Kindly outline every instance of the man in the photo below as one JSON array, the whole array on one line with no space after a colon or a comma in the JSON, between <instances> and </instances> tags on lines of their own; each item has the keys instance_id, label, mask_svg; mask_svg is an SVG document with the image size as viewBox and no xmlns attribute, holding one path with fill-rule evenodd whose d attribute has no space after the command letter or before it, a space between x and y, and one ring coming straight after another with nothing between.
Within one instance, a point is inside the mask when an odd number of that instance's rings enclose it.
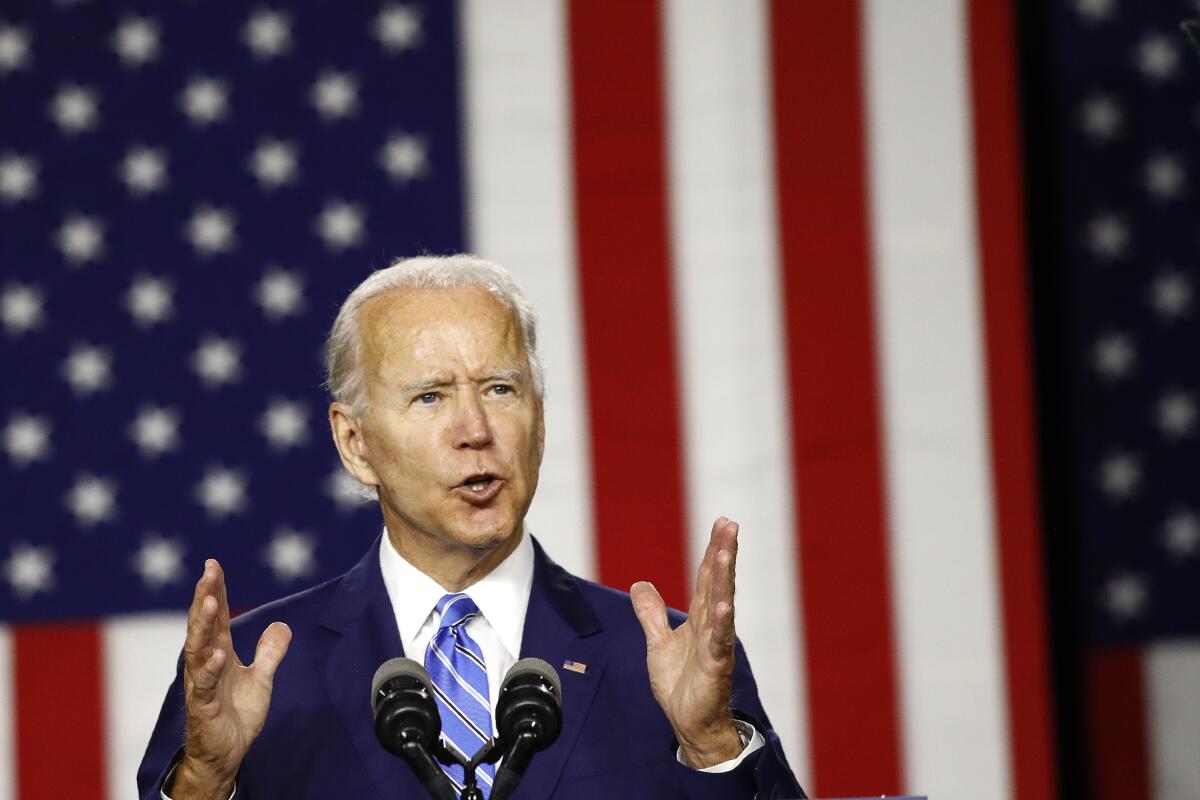
<instances>
[{"instance_id":1,"label":"man","mask_svg":"<svg viewBox=\"0 0 1200 800\"><path fill-rule=\"evenodd\" d=\"M556 743L535 758L515 796L533 798L803 797L763 712L744 653L735 639L733 602L738 525L724 518L715 521L686 622L648 583L637 583L628 596L571 576L551 561L523 527L537 483L544 442L542 383L533 313L507 271L473 256L408 259L371 275L345 300L332 330L327 354L332 436L346 470L377 494L386 529L360 563L344 576L246 615L231 624L222 568L210 559L196 588L181 663L138 774L142 798L315 797L424 797L410 769L375 741L369 695L371 675L380 662L403 653L427 664L437 687L444 737L468 757L489 734L501 677L518 656L536 656L561 669L564 727ZM246 667L237 656L255 646L254 662ZM493 772L483 771L479 783L488 787ZM448 770L458 786L462 773Z\"/></svg>"}]
</instances>

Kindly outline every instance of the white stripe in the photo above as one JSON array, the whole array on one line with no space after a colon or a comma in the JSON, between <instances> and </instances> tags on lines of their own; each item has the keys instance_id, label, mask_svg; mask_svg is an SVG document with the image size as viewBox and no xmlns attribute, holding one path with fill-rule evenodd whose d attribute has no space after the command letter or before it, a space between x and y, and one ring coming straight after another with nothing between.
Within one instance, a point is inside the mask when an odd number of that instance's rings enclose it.
<instances>
[{"instance_id":1,"label":"white stripe","mask_svg":"<svg viewBox=\"0 0 1200 800\"><path fill-rule=\"evenodd\" d=\"M8 626L0 626L0 800L12 800L16 799L15 738L13 734L16 724L16 699L14 695L14 656L11 631Z\"/></svg>"},{"instance_id":2,"label":"white stripe","mask_svg":"<svg viewBox=\"0 0 1200 800\"><path fill-rule=\"evenodd\" d=\"M562 3L546 0L499 3L462 1L460 7L463 30L470 244L477 252L509 267L521 281L540 318L539 350L546 374L546 444L538 491L528 518L529 528L539 535L555 560L578 575L595 576L588 430L584 393L585 376L577 286L570 159L565 19Z\"/></svg>"},{"instance_id":3,"label":"white stripe","mask_svg":"<svg viewBox=\"0 0 1200 800\"><path fill-rule=\"evenodd\" d=\"M767 18L763 4L726 0L672 0L664 6L674 288L679 332L692 564L700 561L715 517L725 514L741 524L738 564L737 627L754 665L761 696L801 784L810 775L799 597L797 581L785 360L774 201Z\"/></svg>"},{"instance_id":4,"label":"white stripe","mask_svg":"<svg viewBox=\"0 0 1200 800\"><path fill-rule=\"evenodd\" d=\"M904 770L910 790L933 797L1011 798L1007 723L985 401L974 205L964 11L957 0L919 2L872 0L865 4L865 63L875 280L884 408L886 463L902 718Z\"/></svg>"},{"instance_id":5,"label":"white stripe","mask_svg":"<svg viewBox=\"0 0 1200 800\"><path fill-rule=\"evenodd\" d=\"M1147 722L1151 763L1152 789L1151 796L1157 800L1195 800L1200 797L1200 643L1195 642L1162 643L1151 648L1145 659L1145 674L1147 701Z\"/></svg>"},{"instance_id":6,"label":"white stripe","mask_svg":"<svg viewBox=\"0 0 1200 800\"><path fill-rule=\"evenodd\" d=\"M174 677L175 667L186 634L186 613L168 613L111 618L101 625L106 737L105 750L109 798L137 797L136 774L160 710L167 689Z\"/></svg>"}]
</instances>

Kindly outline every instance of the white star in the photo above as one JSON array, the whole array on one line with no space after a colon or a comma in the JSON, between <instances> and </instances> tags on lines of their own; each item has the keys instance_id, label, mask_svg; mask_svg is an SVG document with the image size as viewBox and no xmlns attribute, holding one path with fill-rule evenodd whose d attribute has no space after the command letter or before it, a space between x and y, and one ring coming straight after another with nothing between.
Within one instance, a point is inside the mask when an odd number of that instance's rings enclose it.
<instances>
[{"instance_id":1,"label":"white star","mask_svg":"<svg viewBox=\"0 0 1200 800\"><path fill-rule=\"evenodd\" d=\"M1097 340L1093 349L1093 361L1095 369L1106 379L1115 380L1127 376L1136 362L1136 351L1132 341L1128 336L1117 333L1110 333Z\"/></svg>"},{"instance_id":2,"label":"white star","mask_svg":"<svg viewBox=\"0 0 1200 800\"><path fill-rule=\"evenodd\" d=\"M1115 501L1123 500L1131 497L1138 492L1142 478L1142 469L1139 460L1133 455L1126 453L1115 453L1105 458L1102 462L1100 468L1100 482L1102 488L1109 498Z\"/></svg>"},{"instance_id":3,"label":"white star","mask_svg":"<svg viewBox=\"0 0 1200 800\"><path fill-rule=\"evenodd\" d=\"M7 152L0 160L0 200L6 204L13 203L28 199L36 195L38 187L37 176L37 162L31 158L21 157Z\"/></svg>"},{"instance_id":4,"label":"white star","mask_svg":"<svg viewBox=\"0 0 1200 800\"><path fill-rule=\"evenodd\" d=\"M92 90L68 83L59 90L51 101L50 113L62 132L68 134L76 134L93 128L98 120L97 97Z\"/></svg>"},{"instance_id":5,"label":"white star","mask_svg":"<svg viewBox=\"0 0 1200 800\"><path fill-rule=\"evenodd\" d=\"M105 251L104 236L104 226L98 218L75 214L66 217L57 234L57 245L66 260L72 265L78 265L99 259Z\"/></svg>"},{"instance_id":6,"label":"white star","mask_svg":"<svg viewBox=\"0 0 1200 800\"><path fill-rule=\"evenodd\" d=\"M50 424L46 418L16 412L11 415L4 431L4 446L12 463L17 467L23 467L34 461L45 459L50 451Z\"/></svg>"},{"instance_id":7,"label":"white star","mask_svg":"<svg viewBox=\"0 0 1200 800\"><path fill-rule=\"evenodd\" d=\"M1156 34L1143 38L1138 46L1135 60L1138 67L1146 77L1154 81L1160 81L1172 78L1176 75L1178 69L1179 55L1178 51L1171 41L1164 36Z\"/></svg>"},{"instance_id":8,"label":"white star","mask_svg":"<svg viewBox=\"0 0 1200 800\"><path fill-rule=\"evenodd\" d=\"M196 499L206 510L211 517L219 519L243 511L246 505L245 479L239 471L218 467L210 467L195 490Z\"/></svg>"},{"instance_id":9,"label":"white star","mask_svg":"<svg viewBox=\"0 0 1200 800\"><path fill-rule=\"evenodd\" d=\"M235 241L234 230L234 218L229 211L208 206L200 206L194 212L187 225L186 236L200 256L211 256L231 249Z\"/></svg>"},{"instance_id":10,"label":"white star","mask_svg":"<svg viewBox=\"0 0 1200 800\"><path fill-rule=\"evenodd\" d=\"M181 580L183 576L183 565L182 560L184 548L178 540L163 538L151 533L143 541L138 551L132 559L133 567L141 576L146 586L153 590Z\"/></svg>"},{"instance_id":11,"label":"white star","mask_svg":"<svg viewBox=\"0 0 1200 800\"><path fill-rule=\"evenodd\" d=\"M308 431L307 410L303 404L274 399L260 418L259 429L268 440L271 446L276 449L284 449L302 444L308 439Z\"/></svg>"},{"instance_id":12,"label":"white star","mask_svg":"<svg viewBox=\"0 0 1200 800\"><path fill-rule=\"evenodd\" d=\"M1105 140L1114 138L1120 131L1123 123L1123 113L1121 107L1114 98L1106 95L1093 95L1084 102L1081 108L1080 116L1083 129L1092 138L1096 140Z\"/></svg>"},{"instance_id":13,"label":"white star","mask_svg":"<svg viewBox=\"0 0 1200 800\"><path fill-rule=\"evenodd\" d=\"M1165 523L1165 545L1174 557L1182 558L1196 554L1200 547L1200 518L1196 513L1188 511L1177 511L1168 518Z\"/></svg>"},{"instance_id":14,"label":"white star","mask_svg":"<svg viewBox=\"0 0 1200 800\"><path fill-rule=\"evenodd\" d=\"M177 448L179 443L178 429L180 422L178 413L168 408L147 405L142 407L129 428L129 434L143 457L152 459Z\"/></svg>"},{"instance_id":15,"label":"white star","mask_svg":"<svg viewBox=\"0 0 1200 800\"><path fill-rule=\"evenodd\" d=\"M291 19L286 13L265 9L256 10L243 27L243 39L257 58L267 60L286 53L291 47Z\"/></svg>"},{"instance_id":16,"label":"white star","mask_svg":"<svg viewBox=\"0 0 1200 800\"><path fill-rule=\"evenodd\" d=\"M1088 245L1094 254L1105 259L1115 259L1124 255L1128 249L1129 241L1129 231L1124 221L1118 216L1111 214L1105 214L1093 218L1088 227L1087 235Z\"/></svg>"},{"instance_id":17,"label":"white star","mask_svg":"<svg viewBox=\"0 0 1200 800\"><path fill-rule=\"evenodd\" d=\"M295 181L298 170L297 166L298 152L294 144L280 140L264 139L258 144L249 161L249 167L263 189L272 189Z\"/></svg>"},{"instance_id":18,"label":"white star","mask_svg":"<svg viewBox=\"0 0 1200 800\"><path fill-rule=\"evenodd\" d=\"M112 381L111 369L112 361L111 353L107 349L88 345L75 345L62 365L63 378L69 382L76 394L86 395L109 388Z\"/></svg>"},{"instance_id":19,"label":"white star","mask_svg":"<svg viewBox=\"0 0 1200 800\"><path fill-rule=\"evenodd\" d=\"M192 366L208 388L216 388L223 384L235 382L240 376L241 371L240 356L240 348L234 340L215 337L207 337L194 352L192 358Z\"/></svg>"},{"instance_id":20,"label":"white star","mask_svg":"<svg viewBox=\"0 0 1200 800\"><path fill-rule=\"evenodd\" d=\"M75 483L66 495L65 502L68 509L76 518L77 524L83 527L89 527L112 519L116 513L115 497L117 488L115 481L85 474L78 477Z\"/></svg>"},{"instance_id":21,"label":"white star","mask_svg":"<svg viewBox=\"0 0 1200 800\"><path fill-rule=\"evenodd\" d=\"M43 295L37 288L20 284L13 284L6 287L0 295L0 319L8 335L19 335L41 326L43 319Z\"/></svg>"},{"instance_id":22,"label":"white star","mask_svg":"<svg viewBox=\"0 0 1200 800\"><path fill-rule=\"evenodd\" d=\"M374 33L384 50L390 53L398 53L417 44L421 37L421 19L418 11L410 6L392 4L384 7L376 17L374 23Z\"/></svg>"},{"instance_id":23,"label":"white star","mask_svg":"<svg viewBox=\"0 0 1200 800\"><path fill-rule=\"evenodd\" d=\"M1075 7L1078 14L1091 22L1103 21L1109 19L1113 10L1113 0L1075 0Z\"/></svg>"},{"instance_id":24,"label":"white star","mask_svg":"<svg viewBox=\"0 0 1200 800\"><path fill-rule=\"evenodd\" d=\"M49 591L54 584L52 566L55 558L52 550L48 547L38 547L16 542L13 547L12 554L4 565L4 573L15 594L23 600L40 591Z\"/></svg>"},{"instance_id":25,"label":"white star","mask_svg":"<svg viewBox=\"0 0 1200 800\"><path fill-rule=\"evenodd\" d=\"M396 133L389 138L380 152L379 162L393 180L403 183L425 174L428 168L427 149L422 138L404 133Z\"/></svg>"},{"instance_id":26,"label":"white star","mask_svg":"<svg viewBox=\"0 0 1200 800\"><path fill-rule=\"evenodd\" d=\"M332 201L327 203L317 220L316 225L317 232L325 242L329 250L341 250L359 244L363 238L363 214L358 205L337 201Z\"/></svg>"},{"instance_id":27,"label":"white star","mask_svg":"<svg viewBox=\"0 0 1200 800\"><path fill-rule=\"evenodd\" d=\"M23 27L0 25L0 75L25 67L29 63L30 53L30 37Z\"/></svg>"},{"instance_id":28,"label":"white star","mask_svg":"<svg viewBox=\"0 0 1200 800\"><path fill-rule=\"evenodd\" d=\"M1155 280L1151 287L1151 304L1159 315L1166 318L1177 318L1185 316L1189 308L1192 297L1192 288L1187 278L1183 273L1176 272L1162 275Z\"/></svg>"},{"instance_id":29,"label":"white star","mask_svg":"<svg viewBox=\"0 0 1200 800\"><path fill-rule=\"evenodd\" d=\"M330 474L325 483L325 490L340 511L350 511L363 506L372 501L378 499L376 490L372 487L368 487L362 484L339 464L334 469Z\"/></svg>"},{"instance_id":30,"label":"white star","mask_svg":"<svg viewBox=\"0 0 1200 800\"><path fill-rule=\"evenodd\" d=\"M338 120L354 114L358 107L358 82L350 73L327 71L320 75L310 91L310 99L321 116L328 121Z\"/></svg>"},{"instance_id":31,"label":"white star","mask_svg":"<svg viewBox=\"0 0 1200 800\"><path fill-rule=\"evenodd\" d=\"M1164 395L1159 399L1156 409L1156 418L1158 426L1167 437L1173 439L1184 437L1193 432L1196 421L1197 412L1195 399L1188 393L1176 391Z\"/></svg>"},{"instance_id":32,"label":"white star","mask_svg":"<svg viewBox=\"0 0 1200 800\"><path fill-rule=\"evenodd\" d=\"M166 160L161 149L136 146L128 151L121 165L120 176L132 194L140 197L163 189L167 181Z\"/></svg>"},{"instance_id":33,"label":"white star","mask_svg":"<svg viewBox=\"0 0 1200 800\"><path fill-rule=\"evenodd\" d=\"M256 287L256 299L267 317L272 320L296 314L303 305L303 283L297 274L273 267L267 271Z\"/></svg>"},{"instance_id":34,"label":"white star","mask_svg":"<svg viewBox=\"0 0 1200 800\"><path fill-rule=\"evenodd\" d=\"M204 126L222 120L228 114L228 90L225 82L216 79L200 76L190 80L182 93L180 101L183 110L193 124Z\"/></svg>"},{"instance_id":35,"label":"white star","mask_svg":"<svg viewBox=\"0 0 1200 800\"><path fill-rule=\"evenodd\" d=\"M150 327L168 319L173 315L172 286L168 280L151 276L142 275L135 278L125 295L125 306L139 327Z\"/></svg>"},{"instance_id":36,"label":"white star","mask_svg":"<svg viewBox=\"0 0 1200 800\"><path fill-rule=\"evenodd\" d=\"M1185 188L1186 182L1186 173L1179 158L1161 154L1150 159L1146 164L1144 170L1144 182L1147 190L1154 198L1164 201L1177 198Z\"/></svg>"},{"instance_id":37,"label":"white star","mask_svg":"<svg viewBox=\"0 0 1200 800\"><path fill-rule=\"evenodd\" d=\"M112 43L114 49L124 64L130 67L137 67L156 59L159 52L159 29L157 24L147 18L134 16L124 19L113 34Z\"/></svg>"},{"instance_id":38,"label":"white star","mask_svg":"<svg viewBox=\"0 0 1200 800\"><path fill-rule=\"evenodd\" d=\"M1111 579L1108 583L1105 590L1105 603L1111 615L1119 621L1124 621L1140 615L1144 609L1147 601L1147 589L1144 578L1130 574L1122 574Z\"/></svg>"},{"instance_id":39,"label":"white star","mask_svg":"<svg viewBox=\"0 0 1200 800\"><path fill-rule=\"evenodd\" d=\"M285 583L312 573L315 566L314 550L316 545L312 536L287 528L280 528L275 533L270 543L264 552L264 559L274 572L277 580Z\"/></svg>"}]
</instances>

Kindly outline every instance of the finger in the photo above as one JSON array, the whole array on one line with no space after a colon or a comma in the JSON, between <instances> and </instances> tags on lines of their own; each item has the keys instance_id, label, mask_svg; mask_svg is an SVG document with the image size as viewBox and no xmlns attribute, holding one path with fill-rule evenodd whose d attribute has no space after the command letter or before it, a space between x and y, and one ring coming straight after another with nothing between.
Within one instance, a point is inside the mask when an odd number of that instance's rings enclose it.
<instances>
[{"instance_id":1,"label":"finger","mask_svg":"<svg viewBox=\"0 0 1200 800\"><path fill-rule=\"evenodd\" d=\"M666 604L657 590L651 583L643 581L634 584L629 591L636 615L643 629L649 647L658 642L670 632Z\"/></svg>"},{"instance_id":2,"label":"finger","mask_svg":"<svg viewBox=\"0 0 1200 800\"><path fill-rule=\"evenodd\" d=\"M738 547L737 539L738 525L730 520L723 529L717 539L719 547L715 556L708 587L710 606L723 600L732 602L735 589L735 575L737 551Z\"/></svg>"},{"instance_id":3,"label":"finger","mask_svg":"<svg viewBox=\"0 0 1200 800\"><path fill-rule=\"evenodd\" d=\"M722 662L732 658L736 636L734 622L734 608L732 602L722 601L716 604L713 614L713 626L710 632L709 641L709 656L718 662Z\"/></svg>"},{"instance_id":4,"label":"finger","mask_svg":"<svg viewBox=\"0 0 1200 800\"><path fill-rule=\"evenodd\" d=\"M291 628L282 622L273 622L264 632L258 642L256 649L253 669L268 682L272 680L276 670L287 652L292 636Z\"/></svg>"},{"instance_id":5,"label":"finger","mask_svg":"<svg viewBox=\"0 0 1200 800\"><path fill-rule=\"evenodd\" d=\"M728 521L727 517L721 516L714 523L710 532L710 538L698 569L694 593L689 609L689 618L695 618L701 621L707 615L710 584L714 559L719 549L718 542L719 533Z\"/></svg>"},{"instance_id":6,"label":"finger","mask_svg":"<svg viewBox=\"0 0 1200 800\"><path fill-rule=\"evenodd\" d=\"M212 646L217 609L216 599L207 594L200 598L199 602L193 604L194 613L190 610L187 634L184 645L185 672L194 672L201 668L209 656L209 652Z\"/></svg>"},{"instance_id":7,"label":"finger","mask_svg":"<svg viewBox=\"0 0 1200 800\"><path fill-rule=\"evenodd\" d=\"M205 704L212 701L215 695L217 687L228 661L225 649L215 648L194 677L191 697L194 702Z\"/></svg>"}]
</instances>

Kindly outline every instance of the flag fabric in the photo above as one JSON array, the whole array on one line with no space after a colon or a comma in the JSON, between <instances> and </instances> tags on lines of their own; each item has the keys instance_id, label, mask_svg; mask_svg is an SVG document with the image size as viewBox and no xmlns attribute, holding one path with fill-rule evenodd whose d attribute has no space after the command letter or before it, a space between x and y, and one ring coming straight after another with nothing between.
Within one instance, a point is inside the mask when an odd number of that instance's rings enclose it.
<instances>
[{"instance_id":1,"label":"flag fabric","mask_svg":"<svg viewBox=\"0 0 1200 800\"><path fill-rule=\"evenodd\" d=\"M723 513L741 522L737 617L765 702L801 784L822 796L917 793L933 797L1052 798L1057 783L1039 506L1014 17L1009 2L576 2L230 5L72 2L8 4L0 14L0 348L9 377L0 390L0 501L0 798L126 797L184 637L184 613L206 556L225 564L233 606L247 608L341 573L379 533L379 511L359 501L325 437L320 345L342 297L370 271L404 255L471 250L512 269L540 314L540 353L547 370L546 456L528 525L564 567L617 587L650 578L681 608L713 520ZM1198 648L1146 645L1155 623L1102 617L1111 570L1079 591L1103 641L1136 642L1137 685L1096 683L1097 710L1114 716L1095 741L1138 743L1144 767L1130 797L1196 797ZM1105 1L1056 4L1056 33L1115 37ZM1186 483L1173 496L1123 504L1121 527L1159 529L1165 501L1188 513ZM1079 501L1108 520L1094 454L1081 448ZM1158 606L1150 568L1196 569L1194 558L1128 563L1149 611ZM1118 228L1083 216L1072 230L1120 240ZM1126 228L1123 258L1160 235ZM1114 219L1153 221L1112 193ZM1134 429L1087 447L1129 448L1141 441ZM1128 316L1109 322L1120 333L1159 323ZM1098 414L1104 395L1095 387L1078 402ZM1100 209L1099 185L1072 208ZM1194 235L1176 264L1195 263Z\"/></svg>"},{"instance_id":2,"label":"flag fabric","mask_svg":"<svg viewBox=\"0 0 1200 800\"><path fill-rule=\"evenodd\" d=\"M1076 538L1077 561L1067 578L1078 586L1072 625L1083 645L1080 670L1093 797L1200 797L1200 691L1200 498L1196 476L1200 458L1196 419L1200 330L1193 297L1200 277L1195 221L1200 205L1194 183L1200 64L1179 24L1200 9L1192 2L1146 4L1078 1L1038 9L1053 44L1044 56L1050 80L1043 94L1054 112L1043 117L1047 172L1040 182L1049 192L1040 205L1058 227L1047 243L1044 263L1056 265L1057 319L1045 324L1048 361L1062 367L1051 381L1058 397L1043 447L1061 449L1065 478L1059 481L1059 519Z\"/></svg>"}]
</instances>

